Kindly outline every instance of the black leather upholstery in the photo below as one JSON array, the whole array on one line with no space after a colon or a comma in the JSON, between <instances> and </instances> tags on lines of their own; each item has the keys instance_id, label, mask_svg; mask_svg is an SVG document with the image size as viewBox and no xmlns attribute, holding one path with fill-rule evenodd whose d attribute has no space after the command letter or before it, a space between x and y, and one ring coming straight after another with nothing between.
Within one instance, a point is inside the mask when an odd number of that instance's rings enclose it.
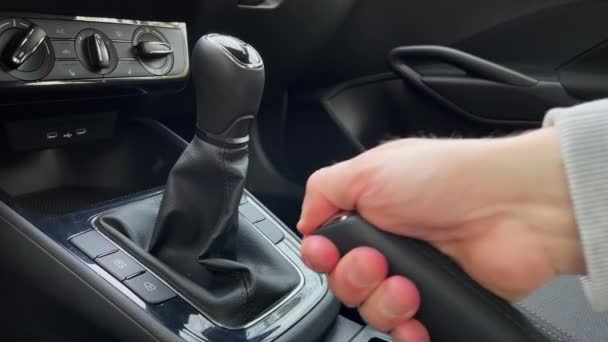
<instances>
[{"instance_id":1,"label":"black leather upholstery","mask_svg":"<svg viewBox=\"0 0 608 342\"><path fill-rule=\"evenodd\" d=\"M509 304L484 289L468 276L452 260L424 242L393 235L379 230L358 216L352 216L343 220L334 221L317 232L333 241L343 255L356 247L369 246L381 251L387 258L389 263L389 273L393 275L404 275L415 282L421 293L421 306L418 317L429 330L433 341L440 341L543 342L551 340L543 334L519 311Z\"/></svg>"},{"instance_id":2,"label":"black leather upholstery","mask_svg":"<svg viewBox=\"0 0 608 342\"><path fill-rule=\"evenodd\" d=\"M239 219L238 206L242 195L247 164L247 147L225 148L214 146L195 137L171 171L161 205L159 198L152 198L117 209L100 218L101 225L107 234L147 265L160 274L202 310L218 322L229 327L235 327L248 323L291 292L299 284L299 275L292 265L244 218Z\"/></svg>"}]
</instances>

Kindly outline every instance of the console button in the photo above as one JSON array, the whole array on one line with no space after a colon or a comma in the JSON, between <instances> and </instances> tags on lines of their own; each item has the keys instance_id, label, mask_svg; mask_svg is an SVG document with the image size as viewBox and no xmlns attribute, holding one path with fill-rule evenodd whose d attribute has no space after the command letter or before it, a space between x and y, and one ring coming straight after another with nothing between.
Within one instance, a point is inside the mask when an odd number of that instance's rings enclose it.
<instances>
[{"instance_id":1,"label":"console button","mask_svg":"<svg viewBox=\"0 0 608 342\"><path fill-rule=\"evenodd\" d=\"M69 39L74 39L79 32L87 26L84 23L76 21L53 20L41 19L31 19L30 21L41 27L46 33L50 38Z\"/></svg>"},{"instance_id":2,"label":"console button","mask_svg":"<svg viewBox=\"0 0 608 342\"><path fill-rule=\"evenodd\" d=\"M269 220L266 219L255 224L255 227L259 229L265 236L275 244L278 243L284 239L284 235L280 227L279 227Z\"/></svg>"},{"instance_id":3,"label":"console button","mask_svg":"<svg viewBox=\"0 0 608 342\"><path fill-rule=\"evenodd\" d=\"M78 58L75 49L74 41L51 41L55 52L55 57L59 59L74 59Z\"/></svg>"},{"instance_id":4,"label":"console button","mask_svg":"<svg viewBox=\"0 0 608 342\"><path fill-rule=\"evenodd\" d=\"M88 256L93 259L97 258L99 256L114 252L118 250L112 243L98 232L94 230L92 230L85 233L75 236L69 241Z\"/></svg>"},{"instance_id":5,"label":"console button","mask_svg":"<svg viewBox=\"0 0 608 342\"><path fill-rule=\"evenodd\" d=\"M146 273L124 281L124 284L134 292L141 298L148 303L153 304L159 304L175 297L177 295L156 277L147 272Z\"/></svg>"},{"instance_id":6,"label":"console button","mask_svg":"<svg viewBox=\"0 0 608 342\"><path fill-rule=\"evenodd\" d=\"M94 260L107 271L119 280L121 281L131 276L144 272L145 270L129 256L125 252L119 251Z\"/></svg>"},{"instance_id":7,"label":"console button","mask_svg":"<svg viewBox=\"0 0 608 342\"><path fill-rule=\"evenodd\" d=\"M115 42L114 45L115 46L118 58L133 58L133 60L136 56L131 42Z\"/></svg>"},{"instance_id":8,"label":"console button","mask_svg":"<svg viewBox=\"0 0 608 342\"><path fill-rule=\"evenodd\" d=\"M265 216L256 208L250 203L245 203L238 208L240 212L246 219L252 223L256 223L265 219Z\"/></svg>"},{"instance_id":9,"label":"console button","mask_svg":"<svg viewBox=\"0 0 608 342\"><path fill-rule=\"evenodd\" d=\"M88 70L84 67L80 61L76 60L69 61L63 60L57 60L52 70L45 80L67 80L74 79L97 78L101 78L102 76Z\"/></svg>"},{"instance_id":10,"label":"console button","mask_svg":"<svg viewBox=\"0 0 608 342\"><path fill-rule=\"evenodd\" d=\"M131 41L135 30L138 27L134 25L123 24L105 23L100 23L94 22L90 23L90 27L94 28L101 31L108 36L111 40L120 40Z\"/></svg>"},{"instance_id":11,"label":"console button","mask_svg":"<svg viewBox=\"0 0 608 342\"><path fill-rule=\"evenodd\" d=\"M145 70L137 60L120 60L115 70L111 73L105 76L108 77L132 77L153 76Z\"/></svg>"}]
</instances>

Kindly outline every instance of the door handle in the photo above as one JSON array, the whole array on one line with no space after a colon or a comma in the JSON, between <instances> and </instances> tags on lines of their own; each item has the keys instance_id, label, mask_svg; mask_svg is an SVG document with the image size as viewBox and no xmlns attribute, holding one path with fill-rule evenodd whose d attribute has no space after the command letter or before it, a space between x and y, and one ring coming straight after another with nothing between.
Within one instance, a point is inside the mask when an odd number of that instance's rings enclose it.
<instances>
[{"instance_id":1,"label":"door handle","mask_svg":"<svg viewBox=\"0 0 608 342\"><path fill-rule=\"evenodd\" d=\"M396 74L446 108L474 120L494 124L510 124L539 125L546 111L554 107L574 105L581 102L568 94L556 77L552 80L539 80L514 70L459 50L442 46L422 45L398 47L391 51L388 58L390 66ZM424 75L415 69L412 62L441 63L449 65L465 72L465 76L443 75Z\"/></svg>"},{"instance_id":2,"label":"door handle","mask_svg":"<svg viewBox=\"0 0 608 342\"><path fill-rule=\"evenodd\" d=\"M457 67L471 75L480 78L511 86L530 87L537 85L539 81L513 70L459 50L442 46L422 45L424 46L417 46L399 47L392 50L389 55L389 60L396 72L405 77L414 79L419 79L423 78L405 61L414 59L440 62Z\"/></svg>"}]
</instances>

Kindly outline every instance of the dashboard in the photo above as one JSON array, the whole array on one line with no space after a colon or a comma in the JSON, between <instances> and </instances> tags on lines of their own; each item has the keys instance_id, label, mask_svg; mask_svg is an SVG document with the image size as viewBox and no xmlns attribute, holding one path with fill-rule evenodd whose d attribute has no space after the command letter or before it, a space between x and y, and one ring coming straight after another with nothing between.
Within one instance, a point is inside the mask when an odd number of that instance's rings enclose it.
<instances>
[{"instance_id":1,"label":"dashboard","mask_svg":"<svg viewBox=\"0 0 608 342\"><path fill-rule=\"evenodd\" d=\"M0 83L2 87L33 84L38 85L58 85L73 82L90 82L111 83L117 81L139 82L162 79L185 78L188 73L188 53L186 24L177 22L158 22L89 17L62 17L38 15L18 16L0 15Z\"/></svg>"}]
</instances>

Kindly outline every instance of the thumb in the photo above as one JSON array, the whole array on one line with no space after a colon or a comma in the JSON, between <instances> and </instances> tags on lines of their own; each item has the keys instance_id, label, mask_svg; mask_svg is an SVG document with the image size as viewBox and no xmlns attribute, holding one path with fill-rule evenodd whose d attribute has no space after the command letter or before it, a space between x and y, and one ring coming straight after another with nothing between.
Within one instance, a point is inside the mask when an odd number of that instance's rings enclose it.
<instances>
[{"instance_id":1,"label":"thumb","mask_svg":"<svg viewBox=\"0 0 608 342\"><path fill-rule=\"evenodd\" d=\"M362 177L361 172L353 165L353 161L350 160L325 168L319 170L311 175L307 183L306 190L306 194L303 203L301 217L298 225L298 229L302 234L307 235L311 234L321 225L337 214L342 211L352 211L356 209L356 202L366 181L366 177Z\"/></svg>"}]
</instances>

